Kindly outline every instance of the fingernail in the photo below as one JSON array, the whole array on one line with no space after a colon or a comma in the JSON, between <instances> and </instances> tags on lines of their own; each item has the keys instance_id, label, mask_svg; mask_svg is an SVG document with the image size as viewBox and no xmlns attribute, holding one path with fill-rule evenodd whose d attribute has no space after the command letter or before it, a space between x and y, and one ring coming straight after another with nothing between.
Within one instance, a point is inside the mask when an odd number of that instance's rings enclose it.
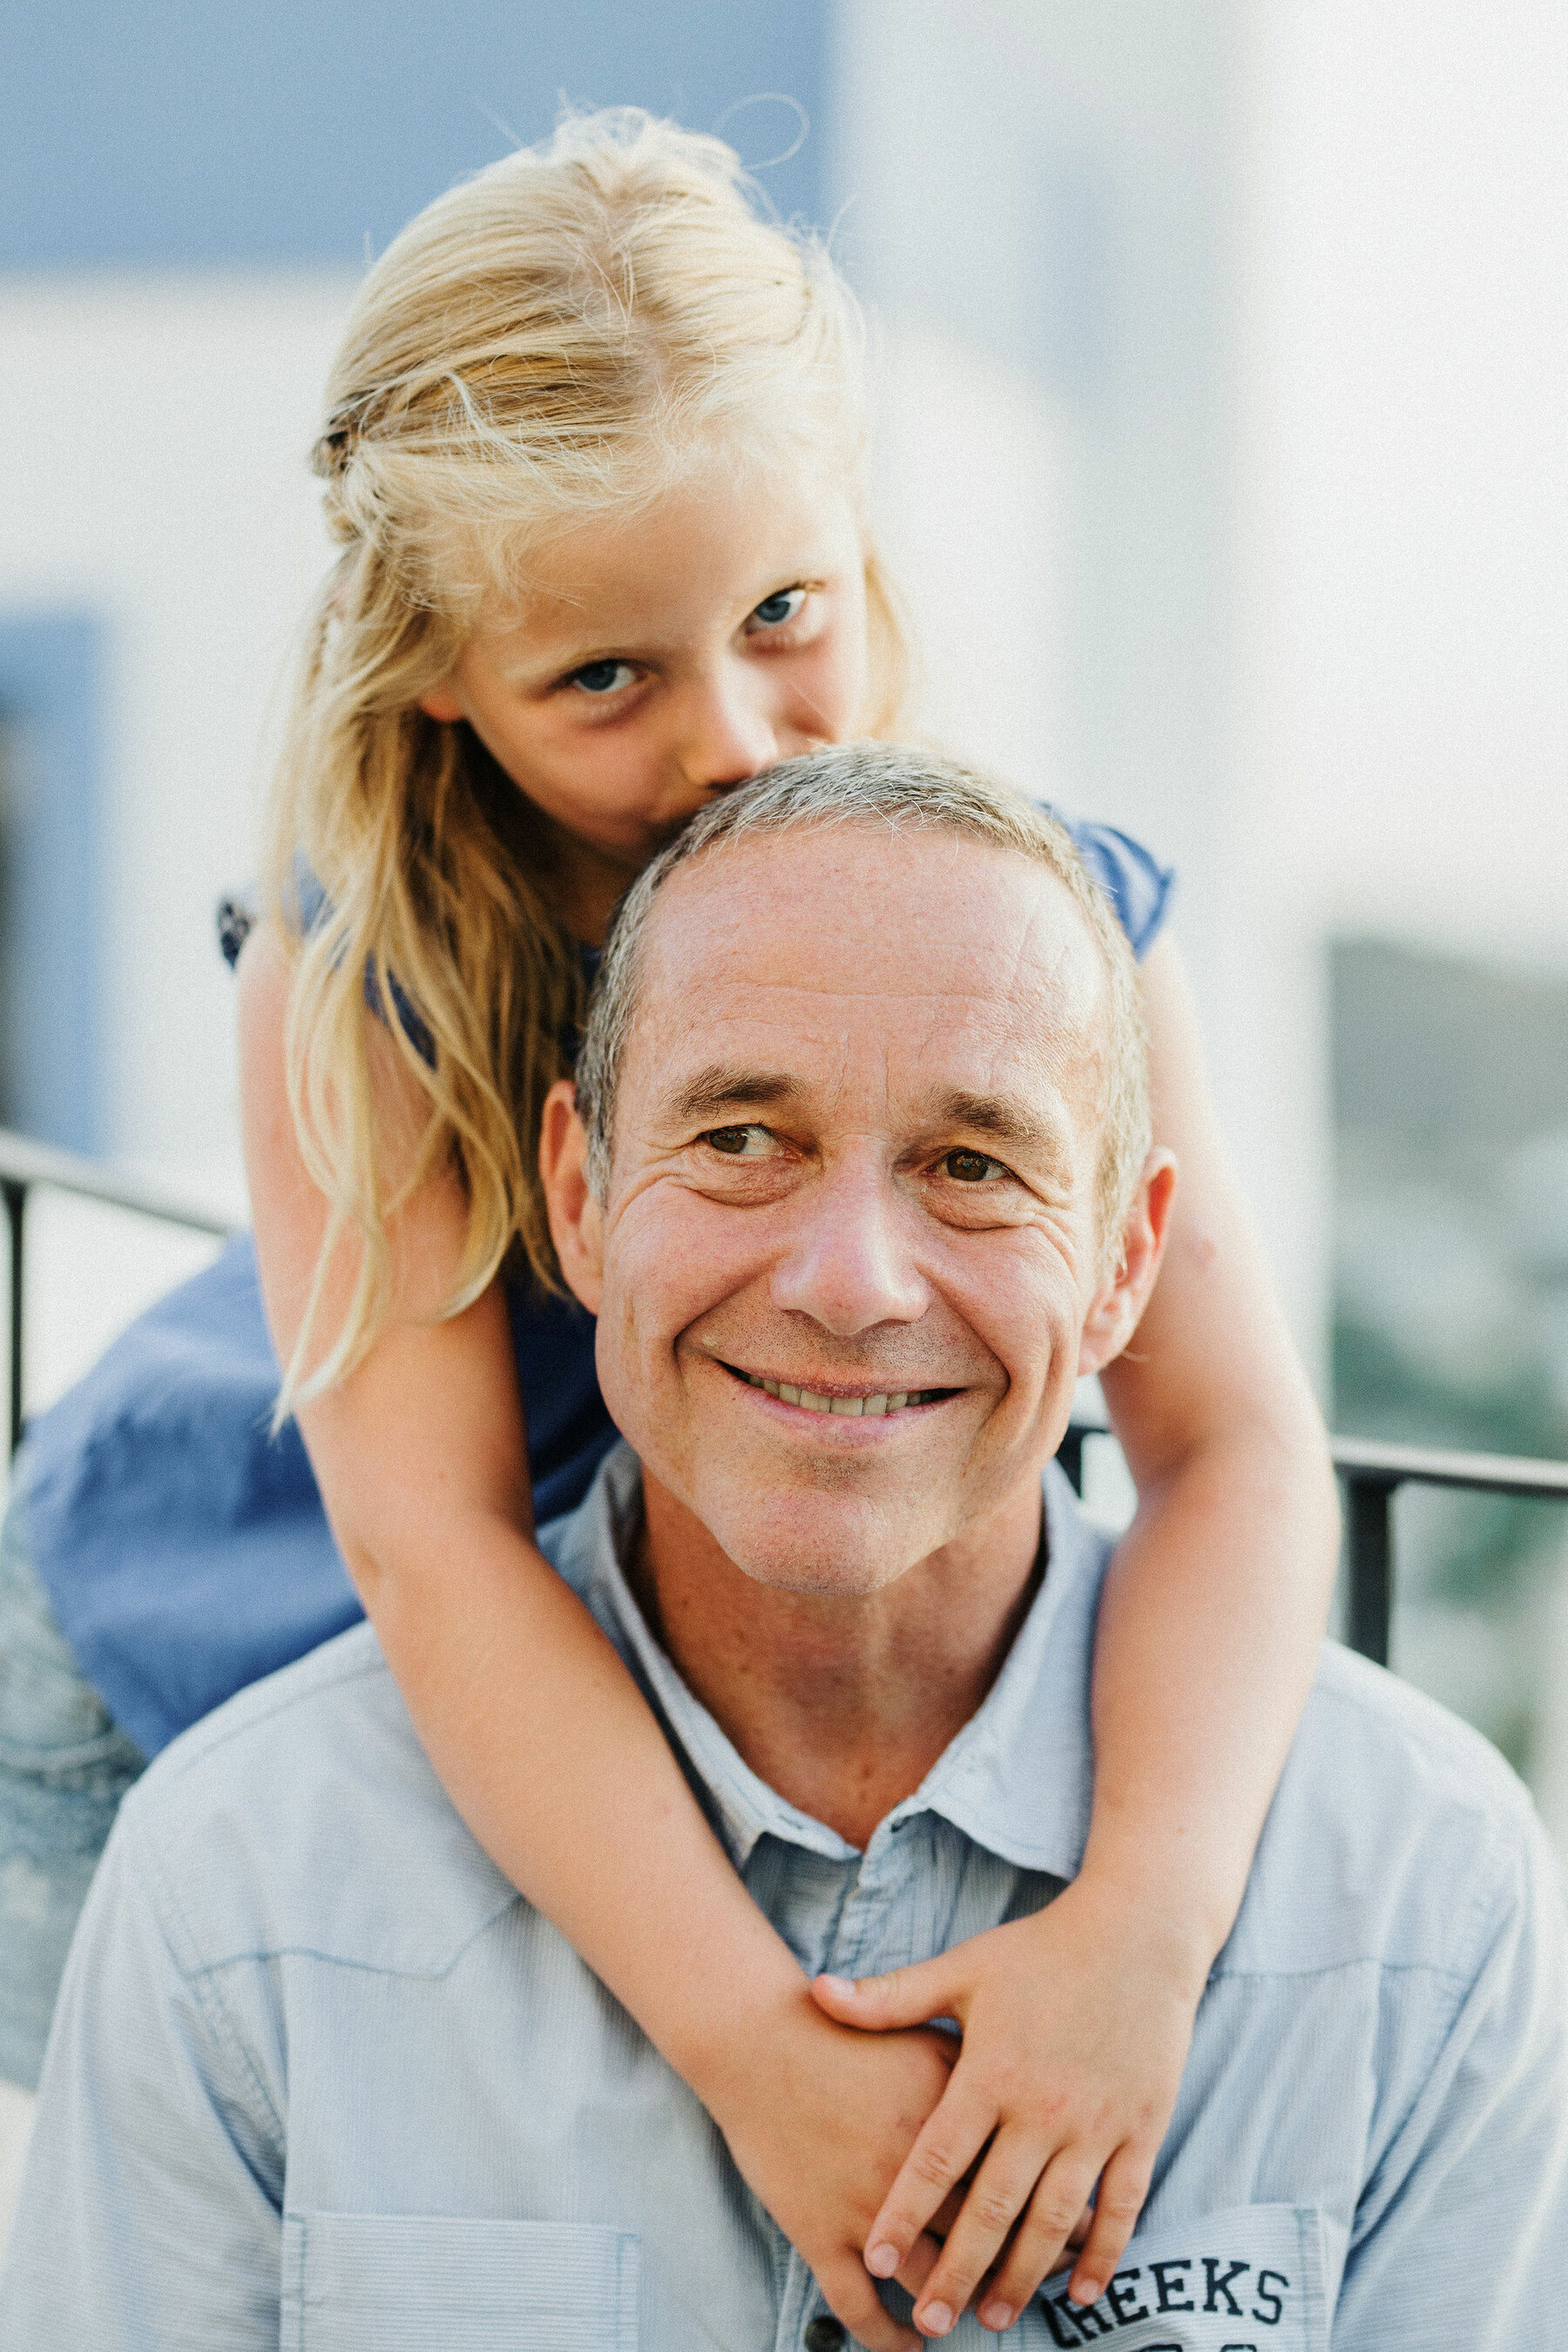
<instances>
[{"instance_id":1,"label":"fingernail","mask_svg":"<svg viewBox=\"0 0 1568 2352\"><path fill-rule=\"evenodd\" d=\"M853 1995L858 1989L854 1980L830 1974L822 1974L817 1980L819 1984L838 1995Z\"/></svg>"},{"instance_id":2,"label":"fingernail","mask_svg":"<svg viewBox=\"0 0 1568 2352\"><path fill-rule=\"evenodd\" d=\"M939 2336L946 2335L953 2326L953 2315L949 2307L940 2302L933 2302L917 2315L921 2326L928 2334Z\"/></svg>"},{"instance_id":3,"label":"fingernail","mask_svg":"<svg viewBox=\"0 0 1568 2352\"><path fill-rule=\"evenodd\" d=\"M1014 2306L1001 2300L992 2300L982 2306L978 2315L983 2325L998 2332L1004 2331L1013 2324L1016 2315Z\"/></svg>"},{"instance_id":4,"label":"fingernail","mask_svg":"<svg viewBox=\"0 0 1568 2352\"><path fill-rule=\"evenodd\" d=\"M1069 2284L1068 2290L1068 2302L1078 2308L1086 2308L1098 2301L1102 2291L1101 2287L1092 2280L1084 2283L1081 2288L1078 2279L1074 2278Z\"/></svg>"},{"instance_id":5,"label":"fingernail","mask_svg":"<svg viewBox=\"0 0 1568 2352\"><path fill-rule=\"evenodd\" d=\"M889 2242L880 2242L867 2248L864 2257L866 2266L872 2275L881 2278L892 2277L899 2265L899 2255L896 2247Z\"/></svg>"}]
</instances>

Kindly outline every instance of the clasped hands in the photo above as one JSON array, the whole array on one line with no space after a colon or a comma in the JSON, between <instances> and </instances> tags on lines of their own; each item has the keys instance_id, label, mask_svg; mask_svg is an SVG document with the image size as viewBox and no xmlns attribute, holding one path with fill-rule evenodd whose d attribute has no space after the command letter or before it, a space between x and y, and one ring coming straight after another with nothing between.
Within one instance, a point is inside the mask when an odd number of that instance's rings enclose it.
<instances>
[{"instance_id":1,"label":"clasped hands","mask_svg":"<svg viewBox=\"0 0 1568 2352\"><path fill-rule=\"evenodd\" d=\"M1079 1880L1042 1912L968 1940L931 1961L859 1982L823 1976L757 2035L711 2107L742 2173L812 2270L829 2305L869 2352L901 2352L948 2332L972 2302L987 2329L1005 2330L1070 2250L1076 2257L1068 2294L1081 2305L1102 2294L1131 2235L1173 2110L1207 1963L1176 1946L1156 1923L1133 1933ZM913 2299L914 2336L885 2309L875 2283L895 2278ZM933 2018L956 2021L963 2040L930 2025Z\"/></svg>"}]
</instances>

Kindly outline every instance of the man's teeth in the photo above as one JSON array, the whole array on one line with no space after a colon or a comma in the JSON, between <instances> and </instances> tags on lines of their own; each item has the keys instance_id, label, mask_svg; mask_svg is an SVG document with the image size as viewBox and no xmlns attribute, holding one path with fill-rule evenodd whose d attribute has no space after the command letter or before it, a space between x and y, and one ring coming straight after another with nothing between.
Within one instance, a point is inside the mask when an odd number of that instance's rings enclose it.
<instances>
[{"instance_id":1,"label":"man's teeth","mask_svg":"<svg viewBox=\"0 0 1568 2352\"><path fill-rule=\"evenodd\" d=\"M786 1402L812 1412L848 1417L879 1416L932 1401L943 1393L940 1389L889 1392L863 1397L832 1397L758 1375L742 1374L746 1382Z\"/></svg>"}]
</instances>

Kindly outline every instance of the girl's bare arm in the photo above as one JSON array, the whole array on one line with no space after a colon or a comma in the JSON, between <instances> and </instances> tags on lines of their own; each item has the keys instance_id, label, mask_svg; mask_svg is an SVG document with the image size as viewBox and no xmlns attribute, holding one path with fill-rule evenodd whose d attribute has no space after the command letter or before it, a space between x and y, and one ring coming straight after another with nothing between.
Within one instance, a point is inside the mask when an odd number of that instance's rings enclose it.
<instances>
[{"instance_id":1,"label":"girl's bare arm","mask_svg":"<svg viewBox=\"0 0 1568 2352\"><path fill-rule=\"evenodd\" d=\"M810 2002L800 1968L733 1873L630 1675L591 1616L535 1547L525 1435L505 1301L498 1283L460 1316L435 1320L460 1255L466 1209L456 1177L425 1183L397 1222L394 1318L363 1364L341 1385L302 1407L299 1416L334 1534L437 1773L475 1835L520 1890L560 1928L714 2114L748 2179L810 2263L841 2318L876 2352L899 2352L917 2340L888 2318L859 2258L867 2226L915 2131L946 2084L949 2055L936 2036L906 2035L894 2049L832 2023ZM241 1082L246 1151L264 1298L280 1357L292 1349L326 1226L326 1205L300 1160L283 1072L289 961L284 941L264 925L247 941L239 964ZM370 1032L378 1119L391 1166L417 1131L419 1108L387 1039ZM321 1329L331 1332L347 1297L348 1252L323 1302ZM929 2238L913 2248L906 2283L915 2288L936 2251ZM830 2119L858 2116L854 2144Z\"/></svg>"},{"instance_id":2,"label":"girl's bare arm","mask_svg":"<svg viewBox=\"0 0 1568 2352\"><path fill-rule=\"evenodd\" d=\"M1341 1522L1324 1428L1218 1137L1190 985L1173 941L1157 943L1144 969L1156 1137L1177 1153L1182 1173L1163 1270L1132 1348L1102 1376L1103 1394L1139 1492L1138 1515L1116 1553L1100 1612L1094 1699L1098 1788L1086 1867L1186 1923L1206 1968L1230 1931L1269 1803L1311 1682L1333 1582Z\"/></svg>"},{"instance_id":3,"label":"girl's bare arm","mask_svg":"<svg viewBox=\"0 0 1568 2352\"><path fill-rule=\"evenodd\" d=\"M1176 1153L1180 1177L1162 1273L1130 1350L1101 1375L1103 1393L1139 1491L1138 1515L1114 1556L1100 1614L1093 1706L1097 1782L1082 1874L1047 1910L892 1979L816 1989L830 2015L870 2026L951 2013L964 2024L964 2055L873 2227L868 2260L895 2261L989 2141L975 2187L916 2308L922 2324L938 2303L955 2315L977 2289L982 2317L1004 2326L1061 2253L1070 2226L1098 2180L1094 2223L1073 2272L1074 2298L1089 2303L1104 2291L1132 2229L1172 2109L1203 1984L1237 1911L1258 1839L1310 1683L1334 1575L1339 1515L1325 1434L1216 1132L1191 991L1174 943L1162 940L1144 965L1156 1140ZM990 2270L1009 2220L1029 2210L1001 2269Z\"/></svg>"}]
</instances>

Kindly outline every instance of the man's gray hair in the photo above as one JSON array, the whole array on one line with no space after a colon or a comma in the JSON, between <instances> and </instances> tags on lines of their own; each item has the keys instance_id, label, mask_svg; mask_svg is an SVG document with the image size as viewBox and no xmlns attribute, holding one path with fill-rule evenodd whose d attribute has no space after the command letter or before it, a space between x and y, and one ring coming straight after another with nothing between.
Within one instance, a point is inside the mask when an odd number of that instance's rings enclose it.
<instances>
[{"instance_id":1,"label":"man's gray hair","mask_svg":"<svg viewBox=\"0 0 1568 2352\"><path fill-rule=\"evenodd\" d=\"M1097 1204L1101 1238L1112 1256L1150 1147L1147 1047L1136 966L1130 944L1106 895L1089 874L1068 834L1055 818L1009 788L932 751L871 742L824 749L790 761L703 808L641 874L620 905L610 930L590 1002L576 1078L577 1105L588 1135L587 1174L595 1199L607 1194L616 1093L640 986L644 935L657 896L679 867L722 846L750 838L854 824L957 835L1018 854L1046 867L1066 887L1100 949L1108 979L1106 1045L1101 1066L1101 1150Z\"/></svg>"}]
</instances>

